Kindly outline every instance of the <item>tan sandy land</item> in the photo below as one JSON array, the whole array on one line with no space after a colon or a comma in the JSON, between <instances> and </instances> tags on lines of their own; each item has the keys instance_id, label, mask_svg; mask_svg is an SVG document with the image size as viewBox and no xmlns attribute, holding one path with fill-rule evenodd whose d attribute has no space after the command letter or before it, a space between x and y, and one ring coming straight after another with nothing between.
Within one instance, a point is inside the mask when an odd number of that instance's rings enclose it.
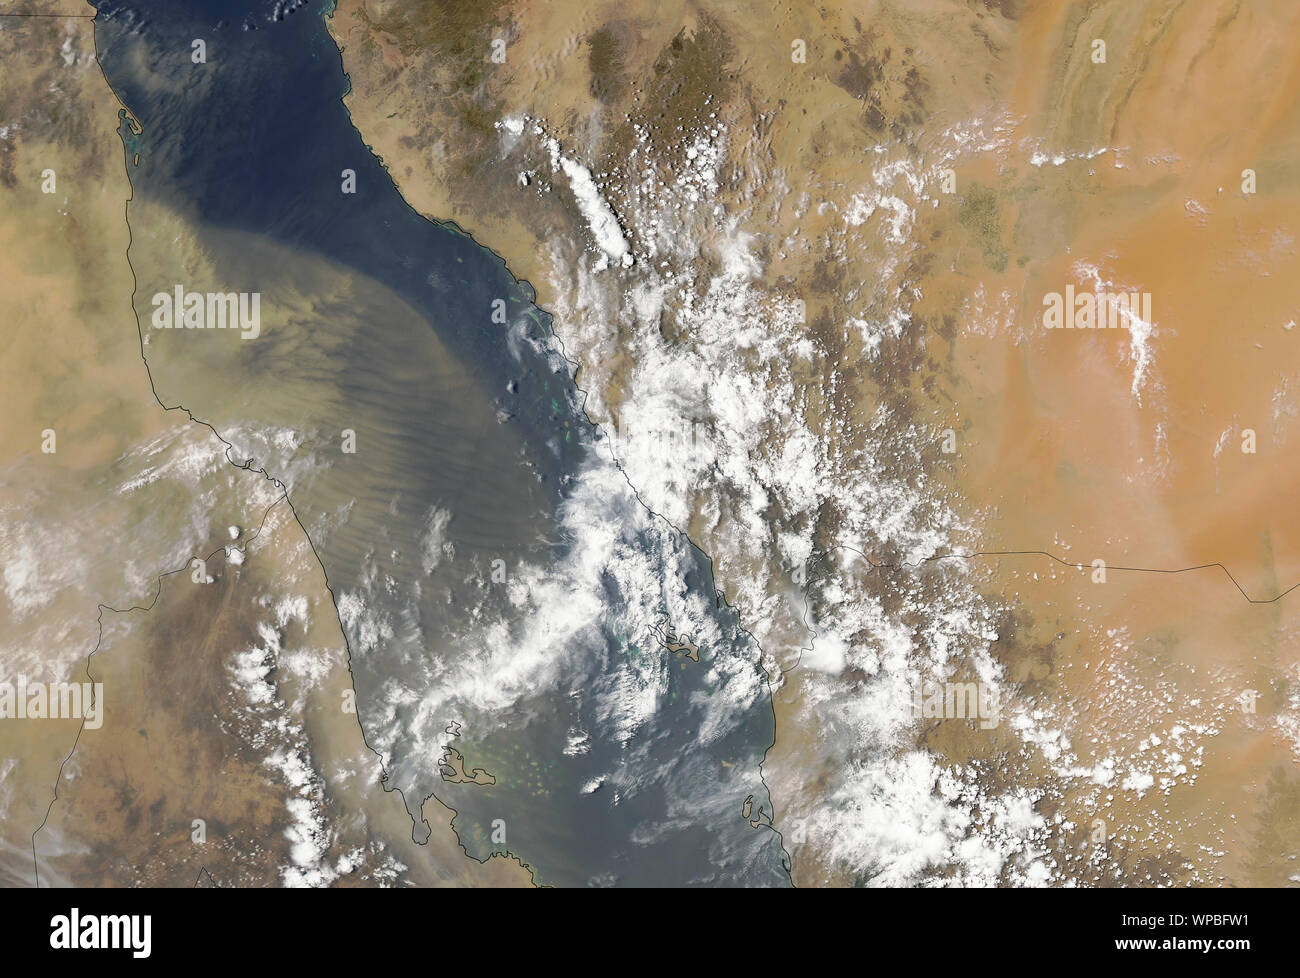
<instances>
[{"instance_id":1,"label":"tan sandy land","mask_svg":"<svg viewBox=\"0 0 1300 978\"><path fill-rule=\"evenodd\" d=\"M1022 270L985 283L1016 298L1000 326L985 320L958 334L953 354L975 397L956 387L963 434L964 483L970 506L987 506L982 549L1049 549L1067 560L1171 569L1221 561L1252 598L1270 599L1300 580L1295 530L1285 501L1298 473L1292 455L1297 357L1287 325L1296 316L1294 223L1298 214L1293 159L1296 110L1293 5L1223 4L1099 7L1078 23L1077 10L1039 9L1024 25L1024 57L1012 107L1023 133L1041 134L1050 153L1118 147L1094 159L1000 175L1007 198L1023 200L1022 179L1041 200L1006 216L1007 239L1028 258ZM1219 569L1169 577L1111 572L1105 585L1032 558L1019 558L1018 577L1037 572L1047 583L1013 596L1034 615L1058 616L1064 642L1083 641L1079 657L1095 665L1110 654L1102 635L1119 630L1133 641L1120 647L1137 688L1166 681L1175 703L1225 703L1246 687L1270 691L1249 719L1233 707L1222 731L1205 745L1206 762L1195 786L1172 793L1188 818L1173 834L1180 849L1200 844L1227 855L1209 865L1234 882L1261 881L1268 860L1250 848L1257 834L1276 832L1268 787L1276 770L1293 777L1292 690L1297 678L1292 599L1251 606ZM1141 398L1133 394L1134 365L1127 331L1047 333L1037 320L1043 293L1079 280L1073 265L1081 260L1103 267L1107 279L1152 293L1154 330ZM1098 691L1076 672L1059 674L1060 696L1089 698ZM1119 718L1119 729L1138 740L1150 721L1140 713ZM1090 64L1086 40L1108 39L1108 64ZM1282 863L1297 844L1293 830L1272 840ZM1243 195L1241 171L1248 166L1259 173L1259 194ZM1242 454L1243 430L1255 430L1259 452ZM1162 647L1161 662L1146 658L1152 642Z\"/></svg>"},{"instance_id":2,"label":"tan sandy land","mask_svg":"<svg viewBox=\"0 0 1300 978\"><path fill-rule=\"evenodd\" d=\"M99 484L134 444L159 438L171 429L171 421L156 410L143 375L128 307L130 273L126 265L125 176L116 164L119 142L113 130L116 106L93 60L89 21L5 18L0 24L6 137L0 141L0 192L3 196L3 311L7 348L2 364L5 410L0 417L0 447L5 469L2 498L6 590L2 608L6 682L23 673L30 679L69 680L96 640L96 600L128 603L147 596L147 580L119 550L119 528L127 519L126 508ZM30 835L45 813L58 763L69 751L77 724L5 720L5 877L31 881ZM57 194L41 194L41 170L56 170ZM57 453L41 454L42 431L55 429ZM76 61L68 66L59 53L66 38L72 43Z\"/></svg>"}]
</instances>

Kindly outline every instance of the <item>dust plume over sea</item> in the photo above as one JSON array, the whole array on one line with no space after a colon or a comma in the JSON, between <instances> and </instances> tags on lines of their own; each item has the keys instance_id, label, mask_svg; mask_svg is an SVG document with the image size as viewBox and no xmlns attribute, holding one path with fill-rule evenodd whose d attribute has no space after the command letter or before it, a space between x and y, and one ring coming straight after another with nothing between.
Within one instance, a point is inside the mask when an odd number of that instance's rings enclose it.
<instances>
[{"instance_id":1,"label":"dust plume over sea","mask_svg":"<svg viewBox=\"0 0 1300 978\"><path fill-rule=\"evenodd\" d=\"M152 383L165 406L182 405L230 442L229 458L281 482L324 567L349 647L359 721L412 815L417 841L430 833L420 809L431 794L458 812L453 827L472 857L509 852L533 868L540 883L788 884L789 876L759 764L773 737L772 708L756 645L717 596L708 558L640 503L583 410L571 371L528 284L515 281L501 260L452 226L433 224L410 209L354 128L342 102L348 83L317 3L278 19L272 4L99 3L95 37L104 73L128 111L121 126L133 196L128 211L136 308ZM258 294L258 330L155 328L156 295L172 295ZM463 758L463 771L443 764L448 747ZM698 648L698 661L681 651L677 637Z\"/></svg>"}]
</instances>

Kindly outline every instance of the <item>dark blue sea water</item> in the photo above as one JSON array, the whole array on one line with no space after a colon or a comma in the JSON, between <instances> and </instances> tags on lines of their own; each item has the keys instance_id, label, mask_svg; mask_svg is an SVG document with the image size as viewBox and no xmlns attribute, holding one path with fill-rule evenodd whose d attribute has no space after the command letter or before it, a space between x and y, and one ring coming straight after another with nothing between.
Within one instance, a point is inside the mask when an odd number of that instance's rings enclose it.
<instances>
[{"instance_id":1,"label":"dark blue sea water","mask_svg":"<svg viewBox=\"0 0 1300 978\"><path fill-rule=\"evenodd\" d=\"M362 728L407 803L417 840L428 836L421 803L431 794L457 812L453 828L476 859L505 850L526 861L545 883L789 885L777 833L741 818L745 799L771 812L759 765L773 737L773 714L752 641L716 595L708 559L610 483L599 434L585 419L568 363L554 353L550 320L502 261L456 228L427 220L411 210L359 134L342 101L349 85L319 1L276 19L278 4L243 0L106 0L97 4L96 39L102 68L132 117L121 124L134 198L129 208L137 309L147 333L150 296L175 284L262 293L263 335L247 342L232 334L152 333L144 350L163 403L183 405L238 446L237 455L283 481L325 568L348 642ZM674 655L646 636L646 611L685 604L707 618L708 641L697 664ZM492 786L447 783L437 764L446 741L497 779ZM619 527L596 576L583 577L586 506L597 524ZM598 602L587 626L547 646L545 630L590 599ZM657 690L649 719L628 727L618 705L649 686ZM503 662L520 670L506 694L478 691L466 677L500 674ZM344 428L357 432L358 453L339 455L336 437ZM355 170L358 193L340 193L342 170ZM491 321L497 299L506 300L507 325ZM191 61L195 38L206 43L206 64ZM747 683L760 691L726 705ZM450 546L429 558L428 539Z\"/></svg>"}]
</instances>

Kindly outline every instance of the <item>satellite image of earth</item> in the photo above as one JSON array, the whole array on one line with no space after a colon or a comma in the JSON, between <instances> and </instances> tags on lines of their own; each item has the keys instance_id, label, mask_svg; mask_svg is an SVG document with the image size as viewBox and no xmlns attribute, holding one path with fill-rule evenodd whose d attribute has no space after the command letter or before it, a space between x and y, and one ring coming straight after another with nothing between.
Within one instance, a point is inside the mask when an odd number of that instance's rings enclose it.
<instances>
[{"instance_id":1,"label":"satellite image of earth","mask_svg":"<svg viewBox=\"0 0 1300 978\"><path fill-rule=\"evenodd\" d=\"M1285 0L0 0L0 881L7 887L1276 887L1300 884L1300 575L1300 329L1300 4Z\"/></svg>"}]
</instances>

